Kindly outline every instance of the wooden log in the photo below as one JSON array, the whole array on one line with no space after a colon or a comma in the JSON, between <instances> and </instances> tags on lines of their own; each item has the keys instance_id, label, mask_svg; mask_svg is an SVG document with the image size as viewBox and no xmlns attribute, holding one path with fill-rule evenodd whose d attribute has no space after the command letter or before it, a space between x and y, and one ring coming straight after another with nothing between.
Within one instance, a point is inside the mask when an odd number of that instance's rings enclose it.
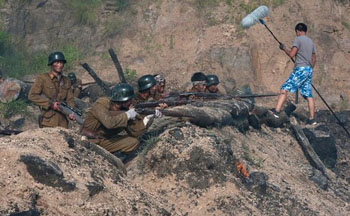
<instances>
[{"instance_id":1,"label":"wooden log","mask_svg":"<svg viewBox=\"0 0 350 216\"><path fill-rule=\"evenodd\" d=\"M295 124L291 124L291 127L293 130L297 140L301 147L306 157L312 166L316 168L317 169L328 178L329 178L327 171L325 166L318 156L304 133L302 129L299 125Z\"/></svg>"}]
</instances>

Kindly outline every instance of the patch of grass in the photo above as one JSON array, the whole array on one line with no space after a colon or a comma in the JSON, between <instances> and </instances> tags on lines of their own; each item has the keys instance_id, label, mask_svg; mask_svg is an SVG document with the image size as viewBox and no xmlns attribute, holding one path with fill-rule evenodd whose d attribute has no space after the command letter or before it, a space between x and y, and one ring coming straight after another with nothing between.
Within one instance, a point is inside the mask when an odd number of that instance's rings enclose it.
<instances>
[{"instance_id":1,"label":"patch of grass","mask_svg":"<svg viewBox=\"0 0 350 216\"><path fill-rule=\"evenodd\" d=\"M7 119L18 114L26 114L27 112L27 107L29 104L24 100L17 100L7 103L0 103L0 114L1 118L5 118Z\"/></svg>"},{"instance_id":2,"label":"patch of grass","mask_svg":"<svg viewBox=\"0 0 350 216\"><path fill-rule=\"evenodd\" d=\"M128 83L130 83L136 80L137 78L137 74L136 70L131 70L133 69L126 68L124 74L125 78Z\"/></svg>"},{"instance_id":3,"label":"patch of grass","mask_svg":"<svg viewBox=\"0 0 350 216\"><path fill-rule=\"evenodd\" d=\"M343 96L340 100L339 104L338 105L340 111L344 111L349 109L349 100L347 96Z\"/></svg>"},{"instance_id":4,"label":"patch of grass","mask_svg":"<svg viewBox=\"0 0 350 216\"><path fill-rule=\"evenodd\" d=\"M0 28L0 65L1 69L5 72L5 75L16 78L20 78L26 75L42 73L48 71L47 60L49 53L48 51L29 52L25 46L23 42L13 37L6 32ZM54 47L52 47L51 51L55 51L55 50L63 52L68 63L65 66L65 70L71 70L74 61L81 59L81 54L77 47L66 42L62 42L61 44L59 43Z\"/></svg>"},{"instance_id":5,"label":"patch of grass","mask_svg":"<svg viewBox=\"0 0 350 216\"><path fill-rule=\"evenodd\" d=\"M138 155L137 167L140 175L143 175L145 166L146 159L145 158L148 152L155 147L156 144L159 140L158 136L156 136L148 135L148 136L144 138L144 145L142 150Z\"/></svg>"},{"instance_id":6,"label":"patch of grass","mask_svg":"<svg viewBox=\"0 0 350 216\"><path fill-rule=\"evenodd\" d=\"M341 22L344 27L349 30L350 30L350 22L348 22L344 20L341 21L343 22Z\"/></svg>"},{"instance_id":7,"label":"patch of grass","mask_svg":"<svg viewBox=\"0 0 350 216\"><path fill-rule=\"evenodd\" d=\"M79 24L86 25L92 25L94 24L97 17L97 9L101 6L102 0L71 0L73 1L68 1L68 6L72 11L75 19Z\"/></svg>"},{"instance_id":8,"label":"patch of grass","mask_svg":"<svg viewBox=\"0 0 350 216\"><path fill-rule=\"evenodd\" d=\"M248 145L243 142L242 144L243 154L244 159L254 166L259 167L257 168L261 168L262 167L265 160L261 158L256 158L251 155Z\"/></svg>"},{"instance_id":9,"label":"patch of grass","mask_svg":"<svg viewBox=\"0 0 350 216\"><path fill-rule=\"evenodd\" d=\"M276 8L277 7L281 5L286 1L284 0L272 0L272 7Z\"/></svg>"},{"instance_id":10,"label":"patch of grass","mask_svg":"<svg viewBox=\"0 0 350 216\"><path fill-rule=\"evenodd\" d=\"M172 49L174 48L174 36L172 33L170 36L169 48Z\"/></svg>"}]
</instances>

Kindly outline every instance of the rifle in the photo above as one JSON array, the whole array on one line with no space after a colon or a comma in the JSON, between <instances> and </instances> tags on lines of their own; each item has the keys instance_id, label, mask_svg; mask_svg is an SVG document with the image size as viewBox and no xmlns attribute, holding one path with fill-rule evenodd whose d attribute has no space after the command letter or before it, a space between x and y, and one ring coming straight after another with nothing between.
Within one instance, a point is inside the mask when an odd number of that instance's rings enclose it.
<instances>
[{"instance_id":1,"label":"rifle","mask_svg":"<svg viewBox=\"0 0 350 216\"><path fill-rule=\"evenodd\" d=\"M167 106L179 106L188 104L192 104L198 107L202 106L204 105L200 102L189 100L158 100L160 101L155 101L139 103L134 105L134 106L136 109L141 108L151 108L159 106L161 104L167 104Z\"/></svg>"},{"instance_id":2,"label":"rifle","mask_svg":"<svg viewBox=\"0 0 350 216\"><path fill-rule=\"evenodd\" d=\"M161 110L161 111L164 116L177 117L194 117L191 115L182 113L182 112L167 110ZM155 110L153 109L149 109L139 108L134 110L141 115L146 115L155 114ZM109 111L110 115L115 116L113 115L118 115L124 113L125 113L125 111L121 111L120 110L116 111Z\"/></svg>"},{"instance_id":3,"label":"rifle","mask_svg":"<svg viewBox=\"0 0 350 216\"><path fill-rule=\"evenodd\" d=\"M86 63L80 65L87 71L100 87L102 87L102 88L108 97L109 96L111 95L111 89L101 80L90 66Z\"/></svg>"},{"instance_id":4,"label":"rifle","mask_svg":"<svg viewBox=\"0 0 350 216\"><path fill-rule=\"evenodd\" d=\"M68 116L68 115L73 114L74 114L75 119L78 124L82 125L84 121L82 118L82 113L80 111L69 106L64 102L60 102L58 106L60 110L60 112Z\"/></svg>"},{"instance_id":5,"label":"rifle","mask_svg":"<svg viewBox=\"0 0 350 216\"><path fill-rule=\"evenodd\" d=\"M161 110L161 112L164 116L177 117L193 117L193 116L189 114L185 114L181 112L168 110ZM140 109L135 109L136 112L142 115L146 115L155 114L155 110L153 109L146 109L138 108Z\"/></svg>"},{"instance_id":6,"label":"rifle","mask_svg":"<svg viewBox=\"0 0 350 216\"><path fill-rule=\"evenodd\" d=\"M24 131L15 130L3 129L5 130L0 130L0 134L3 135L16 135Z\"/></svg>"},{"instance_id":7,"label":"rifle","mask_svg":"<svg viewBox=\"0 0 350 216\"><path fill-rule=\"evenodd\" d=\"M197 92L171 92L166 98L174 97L187 98L191 96L194 96L199 98L216 99L225 99L227 100L237 98L242 99L246 98L265 97L278 96L281 94L256 94L238 95L224 95L216 93Z\"/></svg>"},{"instance_id":8,"label":"rifle","mask_svg":"<svg viewBox=\"0 0 350 216\"><path fill-rule=\"evenodd\" d=\"M111 47L108 51L117 70L119 78L122 84L123 83L127 83L126 79L125 79L123 71L118 59L117 56L112 48Z\"/></svg>"}]
</instances>

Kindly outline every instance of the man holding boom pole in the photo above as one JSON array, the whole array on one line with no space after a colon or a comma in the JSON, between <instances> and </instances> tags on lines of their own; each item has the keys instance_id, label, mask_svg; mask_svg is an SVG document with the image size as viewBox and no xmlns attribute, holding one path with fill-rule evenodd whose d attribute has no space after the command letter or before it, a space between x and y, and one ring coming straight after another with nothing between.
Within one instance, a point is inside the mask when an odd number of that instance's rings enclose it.
<instances>
[{"instance_id":1,"label":"man holding boom pole","mask_svg":"<svg viewBox=\"0 0 350 216\"><path fill-rule=\"evenodd\" d=\"M279 113L281 109L287 98L287 92L295 93L300 88L300 93L303 97L308 102L309 114L309 118L307 124L313 125L317 124L314 118L315 112L315 105L312 94L312 79L313 69L316 63L316 57L315 48L313 42L310 38L306 36L307 26L303 23L298 23L295 28L296 36L292 45L291 50L287 49L281 42L279 48L284 51L291 59L295 58L295 65L293 71L290 75L286 82L282 85L281 89L281 93L278 99L277 103L276 108L272 110L273 113L276 118L279 118Z\"/></svg>"}]
</instances>

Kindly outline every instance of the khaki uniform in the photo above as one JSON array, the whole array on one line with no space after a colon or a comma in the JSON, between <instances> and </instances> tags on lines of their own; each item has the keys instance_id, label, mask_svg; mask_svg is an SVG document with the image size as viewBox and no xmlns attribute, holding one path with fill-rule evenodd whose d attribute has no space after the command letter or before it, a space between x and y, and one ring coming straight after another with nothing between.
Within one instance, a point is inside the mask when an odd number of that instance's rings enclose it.
<instances>
[{"instance_id":1,"label":"khaki uniform","mask_svg":"<svg viewBox=\"0 0 350 216\"><path fill-rule=\"evenodd\" d=\"M146 130L142 119L137 119L132 121L128 121L127 116L124 111L117 112L111 110L111 102L109 98L105 97L98 99L92 106L90 110L87 112L85 120L82 127L82 132L87 131L92 133L96 136L92 139L89 140L101 146L111 153L119 151L127 153L134 151L138 147L139 143L138 137Z\"/></svg>"},{"instance_id":2,"label":"khaki uniform","mask_svg":"<svg viewBox=\"0 0 350 216\"><path fill-rule=\"evenodd\" d=\"M66 116L58 111L54 110L50 108L51 103L55 101L60 102L66 102L70 107L74 107L74 99L70 81L68 78L62 75L60 80L52 74L47 73L38 75L36 79L29 92L28 98L35 104L39 106L42 111L42 119L41 123L43 127L61 127L68 128L68 120Z\"/></svg>"},{"instance_id":3,"label":"khaki uniform","mask_svg":"<svg viewBox=\"0 0 350 216\"><path fill-rule=\"evenodd\" d=\"M77 79L76 83L71 86L73 92L73 96L76 98L78 98L78 96L79 96L82 89L82 81L79 79Z\"/></svg>"}]
</instances>

